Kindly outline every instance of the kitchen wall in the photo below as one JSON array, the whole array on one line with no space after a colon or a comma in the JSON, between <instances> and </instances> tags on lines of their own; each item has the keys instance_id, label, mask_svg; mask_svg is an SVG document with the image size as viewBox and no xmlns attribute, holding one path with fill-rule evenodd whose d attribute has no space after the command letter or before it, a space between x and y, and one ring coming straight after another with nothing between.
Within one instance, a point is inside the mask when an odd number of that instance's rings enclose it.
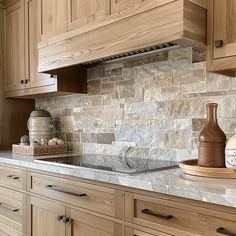
<instances>
[{"instance_id":1,"label":"kitchen wall","mask_svg":"<svg viewBox=\"0 0 236 236\"><path fill-rule=\"evenodd\" d=\"M176 49L169 52L163 52L157 55L116 63L102 64L88 69L88 95L75 95L46 99L36 99L36 107L50 111L54 118L55 134L69 142L71 150L83 153L97 153L117 155L125 155L137 157L145 157L174 160L180 160L190 158L196 158L197 152L197 139L200 129L205 121L206 113L205 104L209 102L217 102L219 106L218 112L219 122L228 137L232 136L236 127L236 79L206 72L206 62L200 62L205 55L196 52L192 53L192 48Z\"/></svg>"}]
</instances>

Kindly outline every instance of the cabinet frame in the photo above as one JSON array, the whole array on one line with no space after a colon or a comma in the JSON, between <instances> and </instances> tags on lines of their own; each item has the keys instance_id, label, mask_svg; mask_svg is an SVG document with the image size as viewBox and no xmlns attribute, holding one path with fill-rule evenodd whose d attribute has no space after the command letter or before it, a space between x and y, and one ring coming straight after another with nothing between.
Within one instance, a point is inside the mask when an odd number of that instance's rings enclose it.
<instances>
[{"instance_id":1,"label":"cabinet frame","mask_svg":"<svg viewBox=\"0 0 236 236\"><path fill-rule=\"evenodd\" d=\"M235 56L216 58L214 56L214 6L214 0L208 0L208 11L207 18L208 20L207 29L207 69L209 72L213 72L230 76L235 76L236 74L235 70L236 68L236 54Z\"/></svg>"}]
</instances>

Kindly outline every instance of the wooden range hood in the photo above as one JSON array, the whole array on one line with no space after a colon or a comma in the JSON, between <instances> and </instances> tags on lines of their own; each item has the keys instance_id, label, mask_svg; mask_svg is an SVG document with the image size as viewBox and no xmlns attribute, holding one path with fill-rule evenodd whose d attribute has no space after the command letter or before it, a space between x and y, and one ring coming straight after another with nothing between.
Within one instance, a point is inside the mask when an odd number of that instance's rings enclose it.
<instances>
[{"instance_id":1,"label":"wooden range hood","mask_svg":"<svg viewBox=\"0 0 236 236\"><path fill-rule=\"evenodd\" d=\"M182 47L189 46L199 46L205 49L206 43L206 25L207 13L205 0L145 0L136 7L132 8L112 14L104 19L95 24L86 25L69 31L69 26L66 32L49 39L43 40L38 44L39 62L39 72L49 72L61 68L81 64L87 64L121 57L132 54L136 52L148 50L159 49L158 45L174 45L178 45Z\"/></svg>"}]
</instances>

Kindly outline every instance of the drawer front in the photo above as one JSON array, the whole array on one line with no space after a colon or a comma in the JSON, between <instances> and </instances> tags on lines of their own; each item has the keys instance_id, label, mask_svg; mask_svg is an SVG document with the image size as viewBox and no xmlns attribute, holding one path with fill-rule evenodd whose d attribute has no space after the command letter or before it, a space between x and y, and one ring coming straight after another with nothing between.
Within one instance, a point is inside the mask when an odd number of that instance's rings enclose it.
<instances>
[{"instance_id":1,"label":"drawer front","mask_svg":"<svg viewBox=\"0 0 236 236\"><path fill-rule=\"evenodd\" d=\"M171 233L175 233L179 236L179 232L198 233L198 214L196 213L185 210L185 205L162 199L154 198L142 195L130 193L125 193L125 216L126 220L136 224L148 227L165 232Z\"/></svg>"},{"instance_id":2,"label":"drawer front","mask_svg":"<svg viewBox=\"0 0 236 236\"><path fill-rule=\"evenodd\" d=\"M78 181L70 180L49 176L33 173L30 174L31 182L31 187L30 191L37 194L41 195L83 208L118 218L122 218L123 213L122 202L123 202L122 191L113 189L80 182Z\"/></svg>"},{"instance_id":3,"label":"drawer front","mask_svg":"<svg viewBox=\"0 0 236 236\"><path fill-rule=\"evenodd\" d=\"M18 231L11 227L7 226L7 225L0 222L0 236L24 236L24 234L22 232Z\"/></svg>"},{"instance_id":4,"label":"drawer front","mask_svg":"<svg viewBox=\"0 0 236 236\"><path fill-rule=\"evenodd\" d=\"M24 189L25 187L25 171L14 168L4 167L6 166L0 166L0 184L5 186L14 188L19 189Z\"/></svg>"},{"instance_id":5,"label":"drawer front","mask_svg":"<svg viewBox=\"0 0 236 236\"><path fill-rule=\"evenodd\" d=\"M10 227L17 231L22 232L23 218L23 211L24 194L23 194L19 192L2 187L0 187L0 224L8 225Z\"/></svg>"},{"instance_id":6,"label":"drawer front","mask_svg":"<svg viewBox=\"0 0 236 236\"><path fill-rule=\"evenodd\" d=\"M200 215L199 224L200 231L200 235L205 236L218 236L223 235L221 236L227 235L232 236L236 236L236 221L232 221L214 217L204 215Z\"/></svg>"}]
</instances>

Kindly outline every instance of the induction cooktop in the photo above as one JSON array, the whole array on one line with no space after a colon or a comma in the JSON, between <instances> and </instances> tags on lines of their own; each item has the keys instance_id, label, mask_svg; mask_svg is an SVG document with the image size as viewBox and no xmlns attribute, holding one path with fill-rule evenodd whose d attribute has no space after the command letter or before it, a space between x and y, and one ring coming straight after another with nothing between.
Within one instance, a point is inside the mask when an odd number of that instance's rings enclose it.
<instances>
[{"instance_id":1,"label":"induction cooktop","mask_svg":"<svg viewBox=\"0 0 236 236\"><path fill-rule=\"evenodd\" d=\"M163 170L171 168L174 168L178 166L177 162L159 160L148 158L139 158L119 156L103 155L99 155L95 154L93 155L81 155L75 156L57 157L42 159L35 160L35 162L40 163L55 165L65 167L82 168L87 168L106 171L122 173L127 174L131 174L154 170Z\"/></svg>"}]
</instances>

